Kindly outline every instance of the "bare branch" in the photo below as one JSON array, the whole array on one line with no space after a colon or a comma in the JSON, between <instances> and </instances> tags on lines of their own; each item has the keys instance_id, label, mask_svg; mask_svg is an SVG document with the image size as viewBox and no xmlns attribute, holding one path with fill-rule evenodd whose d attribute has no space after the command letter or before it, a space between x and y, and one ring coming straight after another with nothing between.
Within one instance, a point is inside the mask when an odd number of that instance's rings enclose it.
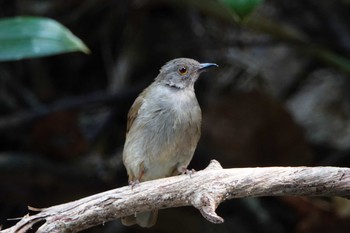
<instances>
[{"instance_id":1,"label":"bare branch","mask_svg":"<svg viewBox=\"0 0 350 233\"><path fill-rule=\"evenodd\" d=\"M91 106L101 105L105 106L109 104L123 103L127 100L131 102L135 95L140 92L141 87L137 87L131 89L127 91L121 91L112 93L100 92L96 92L85 95L67 98L59 101L51 105L52 106L42 107L36 111L33 110L29 111L25 111L16 113L9 116L4 116L0 117L0 133L5 132L8 130L11 130L17 127L20 127L33 121L39 119L55 112L67 110L78 109L82 109Z\"/></svg>"},{"instance_id":2,"label":"bare branch","mask_svg":"<svg viewBox=\"0 0 350 233\"><path fill-rule=\"evenodd\" d=\"M0 233L19 232L26 232L34 226L38 228L37 232L77 232L121 217L148 210L192 205L197 208L208 221L221 224L224 220L215 213L216 207L223 201L234 198L266 196L300 195L307 196L337 196L350 197L350 168L328 167L275 167L223 169L217 161L213 160L207 168L192 175L184 175L156 180L142 183L133 188L123 187L97 194L75 201L39 210L31 207L31 209L41 211L33 216L26 215L13 227L0 231Z\"/></svg>"}]
</instances>

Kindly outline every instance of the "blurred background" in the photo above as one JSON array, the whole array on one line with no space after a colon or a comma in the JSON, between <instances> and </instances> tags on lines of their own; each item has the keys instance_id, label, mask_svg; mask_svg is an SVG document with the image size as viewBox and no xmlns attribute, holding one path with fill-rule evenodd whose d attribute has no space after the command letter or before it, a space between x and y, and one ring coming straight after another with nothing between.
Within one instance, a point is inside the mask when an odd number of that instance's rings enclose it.
<instances>
[{"instance_id":1,"label":"blurred background","mask_svg":"<svg viewBox=\"0 0 350 233\"><path fill-rule=\"evenodd\" d=\"M215 62L221 67L202 75L196 86L196 93L203 112L202 136L190 168L200 170L206 167L211 159L217 159L224 168L266 166L350 166L350 0L294 0L260 0L88 0L56 1L34 0L0 0L0 18L27 15L48 17L56 20L68 28L90 48L92 54L72 53L40 58L0 63L0 224L5 228L17 223L6 219L20 217L28 213L27 205L39 208L67 202L103 191L127 185L127 177L121 159L126 127L127 112L140 91L151 83L164 63L176 57L190 57L202 62ZM225 219L225 224L215 225L207 222L194 207L187 207L161 210L156 226L150 229L122 226L119 221L110 222L83 232L210 232L263 233L346 233L350 232L350 203L342 198L264 197L234 200L223 202L216 211Z\"/></svg>"}]
</instances>

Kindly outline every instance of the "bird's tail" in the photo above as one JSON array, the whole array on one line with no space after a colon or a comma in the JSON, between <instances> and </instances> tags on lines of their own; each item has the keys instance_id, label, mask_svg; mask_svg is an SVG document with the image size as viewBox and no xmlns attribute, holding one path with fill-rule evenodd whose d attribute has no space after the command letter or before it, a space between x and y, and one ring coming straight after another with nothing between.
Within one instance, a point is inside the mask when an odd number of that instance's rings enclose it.
<instances>
[{"instance_id":1,"label":"bird's tail","mask_svg":"<svg viewBox=\"0 0 350 233\"><path fill-rule=\"evenodd\" d=\"M142 227L146 227L147 228L151 227L156 224L158 214L158 210L151 210L153 211L139 213L130 216L122 217L121 221L123 225L128 226L134 225L136 224Z\"/></svg>"}]
</instances>

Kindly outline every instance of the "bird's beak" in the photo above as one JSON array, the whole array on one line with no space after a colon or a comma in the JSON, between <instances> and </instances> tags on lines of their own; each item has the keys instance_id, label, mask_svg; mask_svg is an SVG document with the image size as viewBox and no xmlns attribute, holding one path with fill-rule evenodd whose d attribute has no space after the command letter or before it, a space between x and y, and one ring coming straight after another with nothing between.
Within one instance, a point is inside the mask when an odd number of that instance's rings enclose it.
<instances>
[{"instance_id":1,"label":"bird's beak","mask_svg":"<svg viewBox=\"0 0 350 233\"><path fill-rule=\"evenodd\" d=\"M201 72L205 71L209 68L214 67L219 67L217 64L213 63L201 63L199 68L198 71Z\"/></svg>"}]
</instances>

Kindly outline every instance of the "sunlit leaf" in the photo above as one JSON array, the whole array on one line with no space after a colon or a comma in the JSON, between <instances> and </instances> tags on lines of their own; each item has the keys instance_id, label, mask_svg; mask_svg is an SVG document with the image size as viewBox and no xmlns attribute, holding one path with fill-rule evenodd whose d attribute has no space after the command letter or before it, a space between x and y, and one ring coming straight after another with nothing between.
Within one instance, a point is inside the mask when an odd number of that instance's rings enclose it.
<instances>
[{"instance_id":1,"label":"sunlit leaf","mask_svg":"<svg viewBox=\"0 0 350 233\"><path fill-rule=\"evenodd\" d=\"M38 17L16 17L14 18L6 18L0 19L0 61L6 61L17 60L27 58L32 58L58 54L76 51L80 51L85 53L89 53L89 50L85 44L65 27L59 23L51 19Z\"/></svg>"}]
</instances>

